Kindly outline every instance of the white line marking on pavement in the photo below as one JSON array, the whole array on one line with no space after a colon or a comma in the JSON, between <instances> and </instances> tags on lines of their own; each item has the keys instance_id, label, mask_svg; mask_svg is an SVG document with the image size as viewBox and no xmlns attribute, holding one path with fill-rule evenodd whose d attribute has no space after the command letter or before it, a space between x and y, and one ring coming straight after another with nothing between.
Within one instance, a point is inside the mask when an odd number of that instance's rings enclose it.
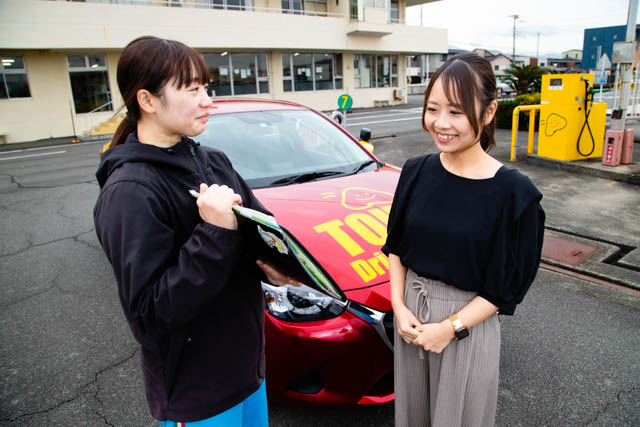
<instances>
[{"instance_id":1,"label":"white line marking on pavement","mask_svg":"<svg viewBox=\"0 0 640 427\"><path fill-rule=\"evenodd\" d=\"M351 113L347 115L347 117L358 116L370 114L378 114L383 112L388 113L400 114L418 111L414 108L410 108L412 109L395 109L380 111L373 111L363 112ZM422 107L420 107L420 111L422 111Z\"/></svg>"},{"instance_id":2,"label":"white line marking on pavement","mask_svg":"<svg viewBox=\"0 0 640 427\"><path fill-rule=\"evenodd\" d=\"M411 117L409 118L405 118L389 120L375 121L370 122L352 123L347 123L347 127L363 125L368 124L384 123L389 122L393 122L411 120L417 120L420 118L418 117Z\"/></svg>"},{"instance_id":3,"label":"white line marking on pavement","mask_svg":"<svg viewBox=\"0 0 640 427\"><path fill-rule=\"evenodd\" d=\"M407 111L420 112L420 114L423 110L423 106L418 106L420 107L414 107L406 109L398 110L389 110L392 111Z\"/></svg>"},{"instance_id":4,"label":"white line marking on pavement","mask_svg":"<svg viewBox=\"0 0 640 427\"><path fill-rule=\"evenodd\" d=\"M389 114L385 114L383 115L377 115L364 117L354 118L352 119L357 120L364 120L384 117L387 118L391 116ZM416 117L420 117L420 115L416 116L414 115L417 113L413 112L405 113L406 114L412 114ZM400 114L395 114L397 115L393 115L393 117L402 115Z\"/></svg>"},{"instance_id":5,"label":"white line marking on pavement","mask_svg":"<svg viewBox=\"0 0 640 427\"><path fill-rule=\"evenodd\" d=\"M7 151L0 152L0 155L20 152L29 151L44 150L48 149L66 147L64 148L69 148L70 144L64 144L60 145L42 147L32 148L19 149ZM108 140L97 140L95 141L90 141L84 142L77 144L71 146L75 147L79 147L85 145L101 144L105 144Z\"/></svg>"},{"instance_id":6,"label":"white line marking on pavement","mask_svg":"<svg viewBox=\"0 0 640 427\"><path fill-rule=\"evenodd\" d=\"M5 158L0 158L0 161L18 159L29 158L31 157L44 156L56 154L66 153L66 151L55 151L57 152L52 152L36 154L22 156L18 156Z\"/></svg>"}]
</instances>

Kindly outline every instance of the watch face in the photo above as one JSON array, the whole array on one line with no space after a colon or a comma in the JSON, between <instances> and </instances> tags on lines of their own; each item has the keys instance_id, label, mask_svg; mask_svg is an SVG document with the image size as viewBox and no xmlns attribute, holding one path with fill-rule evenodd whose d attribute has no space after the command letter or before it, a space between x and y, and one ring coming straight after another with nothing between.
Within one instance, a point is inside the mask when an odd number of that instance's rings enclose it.
<instances>
[{"instance_id":1,"label":"watch face","mask_svg":"<svg viewBox=\"0 0 640 427\"><path fill-rule=\"evenodd\" d=\"M462 327L456 330L455 331L455 335L456 339L460 340L465 338L468 337L469 333L469 331L467 327Z\"/></svg>"}]
</instances>

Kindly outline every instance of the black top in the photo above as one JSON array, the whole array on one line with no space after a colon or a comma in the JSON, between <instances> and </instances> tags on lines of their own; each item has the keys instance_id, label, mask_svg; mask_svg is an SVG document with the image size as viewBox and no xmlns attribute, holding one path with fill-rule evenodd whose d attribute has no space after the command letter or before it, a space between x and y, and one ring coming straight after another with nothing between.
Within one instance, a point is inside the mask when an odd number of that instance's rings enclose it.
<instances>
[{"instance_id":1,"label":"black top","mask_svg":"<svg viewBox=\"0 0 640 427\"><path fill-rule=\"evenodd\" d=\"M132 132L124 143L106 151L96 175L102 190L93 210L97 235L113 267L123 310L133 334L141 346L142 368L147 398L152 416L159 420L195 421L211 417L237 404L258 389L264 376L264 304L261 286L262 272L248 254L248 237L242 228L231 230L202 222L195 200L187 191L191 189L199 190L199 183L227 185L242 197L244 206L267 213L221 151L202 147L186 137L169 150L140 143Z\"/></svg>"},{"instance_id":2,"label":"black top","mask_svg":"<svg viewBox=\"0 0 640 427\"><path fill-rule=\"evenodd\" d=\"M402 170L389 218L387 242L381 250L386 254L392 253L399 256L403 265L415 271L418 275L439 280L463 290L474 291L498 307L502 314L513 314L517 303L521 302L535 277L540 261L543 239L545 214L539 203L542 195L526 176L515 170L502 166L492 179L469 179L450 173L442 165L438 154L409 159Z\"/></svg>"}]
</instances>

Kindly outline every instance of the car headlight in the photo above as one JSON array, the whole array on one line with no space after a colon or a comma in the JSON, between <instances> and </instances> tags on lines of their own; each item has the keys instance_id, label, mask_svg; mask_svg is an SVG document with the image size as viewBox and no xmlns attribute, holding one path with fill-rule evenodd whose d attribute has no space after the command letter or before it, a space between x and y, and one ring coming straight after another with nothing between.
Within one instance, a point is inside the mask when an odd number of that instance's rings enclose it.
<instances>
[{"instance_id":1,"label":"car headlight","mask_svg":"<svg viewBox=\"0 0 640 427\"><path fill-rule=\"evenodd\" d=\"M278 287L262 282L262 286L265 297L265 304L267 312L278 319L293 322L304 322L330 319L339 316L344 310L346 306L335 299L328 296L305 285L298 286L288 285Z\"/></svg>"}]
</instances>

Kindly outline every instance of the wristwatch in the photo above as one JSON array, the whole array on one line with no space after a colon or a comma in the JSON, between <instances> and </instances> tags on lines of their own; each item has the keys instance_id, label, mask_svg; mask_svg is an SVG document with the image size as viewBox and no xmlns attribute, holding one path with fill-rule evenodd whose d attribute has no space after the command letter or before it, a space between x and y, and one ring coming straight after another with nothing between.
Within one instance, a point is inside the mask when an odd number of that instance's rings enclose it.
<instances>
[{"instance_id":1,"label":"wristwatch","mask_svg":"<svg viewBox=\"0 0 640 427\"><path fill-rule=\"evenodd\" d=\"M456 314L454 314L449 317L449 319L453 326L455 331L454 333L457 340L461 340L469 336L469 331L467 327L466 326L462 324L461 320L458 318Z\"/></svg>"}]
</instances>

